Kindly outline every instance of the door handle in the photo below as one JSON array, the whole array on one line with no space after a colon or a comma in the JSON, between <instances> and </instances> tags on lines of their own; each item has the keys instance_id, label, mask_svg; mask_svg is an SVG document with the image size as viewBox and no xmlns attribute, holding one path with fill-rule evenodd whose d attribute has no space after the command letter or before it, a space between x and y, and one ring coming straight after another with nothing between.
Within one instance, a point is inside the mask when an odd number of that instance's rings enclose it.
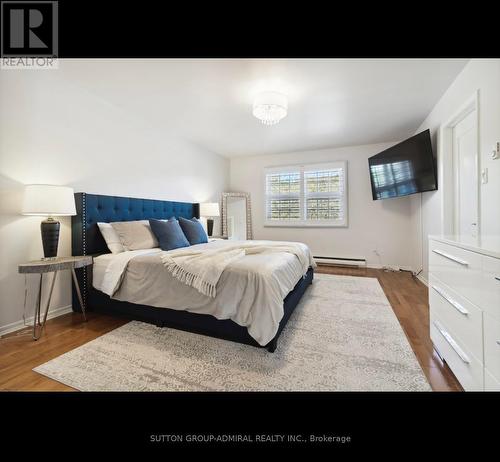
<instances>
[{"instance_id":1,"label":"door handle","mask_svg":"<svg viewBox=\"0 0 500 462\"><path fill-rule=\"evenodd\" d=\"M442 251L435 249L432 250L432 251L437 254L442 256L448 259L460 264L464 266L468 266L468 262L452 255Z\"/></svg>"},{"instance_id":2,"label":"door handle","mask_svg":"<svg viewBox=\"0 0 500 462\"><path fill-rule=\"evenodd\" d=\"M500 277L496 276L495 275L495 279L498 281L500 281Z\"/></svg>"},{"instance_id":3,"label":"door handle","mask_svg":"<svg viewBox=\"0 0 500 462\"><path fill-rule=\"evenodd\" d=\"M440 288L434 285L431 287L444 299L449 303L458 311L462 314L466 316L470 313L465 309L462 305L452 298L444 291Z\"/></svg>"},{"instance_id":4,"label":"door handle","mask_svg":"<svg viewBox=\"0 0 500 462\"><path fill-rule=\"evenodd\" d=\"M468 364L470 363L470 359L468 357L458 345L451 335L444 329L438 321L434 321L433 323L440 333L445 339L451 347L457 354L464 363Z\"/></svg>"}]
</instances>

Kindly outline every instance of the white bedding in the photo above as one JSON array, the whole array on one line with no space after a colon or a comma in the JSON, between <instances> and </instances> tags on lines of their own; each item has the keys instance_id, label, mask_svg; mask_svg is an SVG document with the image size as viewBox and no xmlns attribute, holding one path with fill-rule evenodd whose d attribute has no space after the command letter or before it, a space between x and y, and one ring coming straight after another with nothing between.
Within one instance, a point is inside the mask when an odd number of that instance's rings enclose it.
<instances>
[{"instance_id":1,"label":"white bedding","mask_svg":"<svg viewBox=\"0 0 500 462\"><path fill-rule=\"evenodd\" d=\"M145 249L129 251L125 251L118 254L107 254L99 256L94 259L93 272L93 286L97 289L110 296L114 295L120 284L130 260L140 255L150 255L162 252L161 248L154 248L152 249Z\"/></svg>"},{"instance_id":2,"label":"white bedding","mask_svg":"<svg viewBox=\"0 0 500 462\"><path fill-rule=\"evenodd\" d=\"M116 299L151 306L168 308L213 315L218 319L230 319L242 326L246 326L250 335L261 345L266 345L275 335L283 315L283 300L304 274L303 266L294 254L283 252L278 252L246 255L242 258L229 264L223 272L217 284L217 294L215 298L202 294L194 288L184 284L175 278L168 272L161 259L163 252L159 249L149 249L123 252L119 254L108 254L94 258L93 287ZM191 247L208 250L226 246L234 245L235 241L219 240ZM306 244L301 244L310 259L311 266L315 266L314 260ZM269 245L275 241L251 241L256 244Z\"/></svg>"}]
</instances>

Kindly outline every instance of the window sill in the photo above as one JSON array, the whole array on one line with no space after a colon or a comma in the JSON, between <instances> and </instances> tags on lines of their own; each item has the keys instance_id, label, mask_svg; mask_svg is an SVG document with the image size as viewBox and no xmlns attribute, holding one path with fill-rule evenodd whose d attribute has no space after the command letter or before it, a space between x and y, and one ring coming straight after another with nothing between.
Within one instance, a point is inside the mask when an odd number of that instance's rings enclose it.
<instances>
[{"instance_id":1,"label":"window sill","mask_svg":"<svg viewBox=\"0 0 500 462\"><path fill-rule=\"evenodd\" d=\"M293 228L347 228L348 224L344 222L342 223L320 223L310 222L312 223L304 222L297 223L281 222L265 222L263 226L266 227L270 227Z\"/></svg>"}]
</instances>

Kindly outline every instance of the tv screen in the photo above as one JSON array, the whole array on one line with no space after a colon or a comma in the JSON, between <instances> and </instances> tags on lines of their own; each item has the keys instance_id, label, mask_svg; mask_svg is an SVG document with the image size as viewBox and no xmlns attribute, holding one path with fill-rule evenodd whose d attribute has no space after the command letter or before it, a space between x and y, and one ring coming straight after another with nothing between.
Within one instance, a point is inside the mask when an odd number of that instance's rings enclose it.
<instances>
[{"instance_id":1,"label":"tv screen","mask_svg":"<svg viewBox=\"0 0 500 462\"><path fill-rule=\"evenodd\" d=\"M369 165L373 200L383 199L408 195L437 189L437 177L429 130L426 130L380 153L369 158Z\"/></svg>"}]
</instances>

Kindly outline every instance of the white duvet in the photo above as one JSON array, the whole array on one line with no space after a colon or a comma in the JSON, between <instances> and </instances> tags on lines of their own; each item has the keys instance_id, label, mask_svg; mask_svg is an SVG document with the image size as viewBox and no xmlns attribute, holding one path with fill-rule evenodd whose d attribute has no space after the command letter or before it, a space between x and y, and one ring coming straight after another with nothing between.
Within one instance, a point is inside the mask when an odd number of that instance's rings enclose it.
<instances>
[{"instance_id":1,"label":"white duvet","mask_svg":"<svg viewBox=\"0 0 500 462\"><path fill-rule=\"evenodd\" d=\"M94 259L93 286L113 298L134 303L212 315L219 319L230 319L242 326L247 327L249 334L261 345L266 345L275 335L283 315L283 300L305 273L303 262L293 253L275 251L246 255L228 264L222 273L217 283L217 293L214 298L203 294L173 277L162 262L162 255L169 254L158 249L146 249L101 256ZM192 246L193 250L209 251L234 246L237 242L221 240ZM251 241L253 245L261 247L281 245L285 246L292 243L271 241ZM306 244L293 243L293 247L299 245L314 268L315 262Z\"/></svg>"}]
</instances>

